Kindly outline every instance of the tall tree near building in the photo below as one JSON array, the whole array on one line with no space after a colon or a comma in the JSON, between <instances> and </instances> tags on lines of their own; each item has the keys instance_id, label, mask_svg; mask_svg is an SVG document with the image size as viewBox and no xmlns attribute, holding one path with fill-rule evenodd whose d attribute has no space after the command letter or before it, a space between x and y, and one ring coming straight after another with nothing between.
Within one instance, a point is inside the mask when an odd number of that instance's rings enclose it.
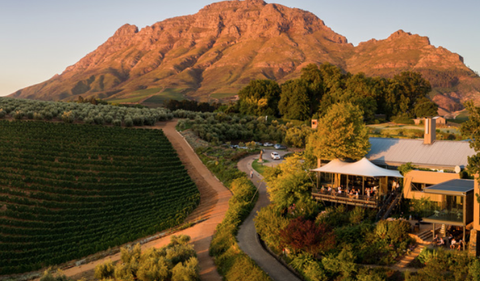
<instances>
[{"instance_id":1,"label":"tall tree near building","mask_svg":"<svg viewBox=\"0 0 480 281\"><path fill-rule=\"evenodd\" d=\"M267 191L270 199L276 210L282 212L289 208L295 207L295 216L307 216L311 214L316 205L314 200L311 197L311 192L312 184L311 179L308 174L306 166L301 160L300 156L295 155L285 159L282 163L275 167L267 169L264 174L265 181L267 184Z\"/></svg>"},{"instance_id":2,"label":"tall tree near building","mask_svg":"<svg viewBox=\"0 0 480 281\"><path fill-rule=\"evenodd\" d=\"M344 159L350 158L355 160L360 159L368 153L370 146L368 135L368 130L363 121L363 112L356 106L349 103L337 103L331 107L324 117L320 118L318 124L317 131L310 135L306 148L307 154L314 155L317 159L326 160L332 160L337 158Z\"/></svg>"},{"instance_id":3,"label":"tall tree near building","mask_svg":"<svg viewBox=\"0 0 480 281\"><path fill-rule=\"evenodd\" d=\"M276 115L277 113L278 102L280 98L280 87L275 81L271 80L252 80L249 84L240 91L239 94L240 112L244 114L261 116L264 115Z\"/></svg>"}]
</instances>

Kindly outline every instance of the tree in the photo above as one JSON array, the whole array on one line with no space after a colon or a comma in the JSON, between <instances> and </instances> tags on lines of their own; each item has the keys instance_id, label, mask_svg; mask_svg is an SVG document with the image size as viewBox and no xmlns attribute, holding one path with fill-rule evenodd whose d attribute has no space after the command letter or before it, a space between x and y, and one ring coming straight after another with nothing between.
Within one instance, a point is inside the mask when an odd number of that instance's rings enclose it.
<instances>
[{"instance_id":1,"label":"tree","mask_svg":"<svg viewBox=\"0 0 480 281\"><path fill-rule=\"evenodd\" d=\"M289 223L289 219L276 212L271 203L260 210L257 215L254 219L255 224L255 228L257 232L265 243L266 243L269 247L281 252L280 237L280 231L285 228L286 228Z\"/></svg>"},{"instance_id":2,"label":"tree","mask_svg":"<svg viewBox=\"0 0 480 281\"><path fill-rule=\"evenodd\" d=\"M414 108L414 112L417 118L429 116L436 116L438 112L438 105L429 99L425 97L421 97L423 98L418 99L416 104Z\"/></svg>"},{"instance_id":3,"label":"tree","mask_svg":"<svg viewBox=\"0 0 480 281\"><path fill-rule=\"evenodd\" d=\"M426 98L428 93L431 91L431 85L427 80L423 79L421 73L411 72L407 71L395 76L389 82L386 94L385 105L387 112L385 113L389 116L404 115L412 118L414 114L414 108L419 99Z\"/></svg>"},{"instance_id":4,"label":"tree","mask_svg":"<svg viewBox=\"0 0 480 281\"><path fill-rule=\"evenodd\" d=\"M302 148L304 148L307 140L310 135L313 131L310 126L303 125L299 127L295 126L291 127L286 130L285 139L286 144L291 145L295 147Z\"/></svg>"},{"instance_id":5,"label":"tree","mask_svg":"<svg viewBox=\"0 0 480 281\"><path fill-rule=\"evenodd\" d=\"M311 196L312 183L305 166L298 154L285 159L283 162L274 168L266 169L264 176L267 186L267 191L270 199L278 211L284 211L290 207L297 206L297 210L292 216L307 215L313 212L315 204Z\"/></svg>"},{"instance_id":6,"label":"tree","mask_svg":"<svg viewBox=\"0 0 480 281\"><path fill-rule=\"evenodd\" d=\"M309 89L307 84L305 80L301 79L296 79L294 80L289 80L281 85L281 90L280 100L278 104L278 108L281 115L285 118L289 119L302 120L306 120L310 118L313 110L310 107L310 98L308 93Z\"/></svg>"},{"instance_id":7,"label":"tree","mask_svg":"<svg viewBox=\"0 0 480 281\"><path fill-rule=\"evenodd\" d=\"M350 103L339 103L332 106L325 116L319 119L317 130L309 138L307 144L306 153L314 156L318 159L331 160L338 158L343 159L360 159L368 153L370 146L367 127L363 124L363 114L359 107L355 106Z\"/></svg>"},{"instance_id":8,"label":"tree","mask_svg":"<svg viewBox=\"0 0 480 281\"><path fill-rule=\"evenodd\" d=\"M376 109L377 111L376 91L373 79L366 77L364 73L361 73L351 76L346 79L345 90L339 102L350 102L353 104L358 105L363 112L364 120L370 122L374 120Z\"/></svg>"},{"instance_id":9,"label":"tree","mask_svg":"<svg viewBox=\"0 0 480 281\"><path fill-rule=\"evenodd\" d=\"M347 244L337 256L331 254L326 257L322 259L322 263L325 269L333 273L341 273L345 280L349 280L347 279L357 271L357 266L354 262L356 258L353 251L351 244Z\"/></svg>"},{"instance_id":10,"label":"tree","mask_svg":"<svg viewBox=\"0 0 480 281\"><path fill-rule=\"evenodd\" d=\"M280 231L280 240L282 245L288 247L294 251L294 253L301 251L314 255L321 251L325 252L335 247L335 236L331 230L324 224L316 225L312 220L306 220L300 217L290 221L287 227Z\"/></svg>"},{"instance_id":11,"label":"tree","mask_svg":"<svg viewBox=\"0 0 480 281\"><path fill-rule=\"evenodd\" d=\"M259 116L262 115L277 115L278 102L280 98L280 87L275 81L269 80L253 80L239 92L239 97L240 111L242 114L255 115Z\"/></svg>"},{"instance_id":12,"label":"tree","mask_svg":"<svg viewBox=\"0 0 480 281\"><path fill-rule=\"evenodd\" d=\"M480 173L480 119L480 107L476 107L472 101L468 101L464 105L469 114L468 120L462 124L461 129L462 136L470 140L470 147L474 149L476 153L475 155L468 157L468 162L467 169L471 174L475 174Z\"/></svg>"},{"instance_id":13,"label":"tree","mask_svg":"<svg viewBox=\"0 0 480 281\"><path fill-rule=\"evenodd\" d=\"M317 112L324 93L323 77L321 72L316 64L308 64L304 69L303 67L302 72L301 79L307 82L309 90L308 92L311 112L310 111L310 116Z\"/></svg>"}]
</instances>

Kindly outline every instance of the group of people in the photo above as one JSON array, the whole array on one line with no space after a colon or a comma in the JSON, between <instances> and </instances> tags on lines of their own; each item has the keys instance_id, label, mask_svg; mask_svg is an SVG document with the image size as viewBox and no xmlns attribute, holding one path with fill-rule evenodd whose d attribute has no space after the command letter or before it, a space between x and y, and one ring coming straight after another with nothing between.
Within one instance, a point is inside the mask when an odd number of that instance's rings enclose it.
<instances>
[{"instance_id":1,"label":"group of people","mask_svg":"<svg viewBox=\"0 0 480 281\"><path fill-rule=\"evenodd\" d=\"M358 189L353 188L349 189L348 188L344 189L343 186L341 186L332 189L331 185L326 189L323 185L320 191L330 193L336 195L346 195L358 197L361 193L361 191L358 187ZM372 188L369 188L369 187L365 189L365 194L368 198L369 197L373 196L377 191L377 187L376 186Z\"/></svg>"},{"instance_id":2,"label":"group of people","mask_svg":"<svg viewBox=\"0 0 480 281\"><path fill-rule=\"evenodd\" d=\"M454 249L461 250L464 242L462 241L464 240L460 239L456 240L451 233L448 237L448 238L439 237L437 233L433 239L433 241L434 245L439 246L449 245L450 249Z\"/></svg>"}]
</instances>

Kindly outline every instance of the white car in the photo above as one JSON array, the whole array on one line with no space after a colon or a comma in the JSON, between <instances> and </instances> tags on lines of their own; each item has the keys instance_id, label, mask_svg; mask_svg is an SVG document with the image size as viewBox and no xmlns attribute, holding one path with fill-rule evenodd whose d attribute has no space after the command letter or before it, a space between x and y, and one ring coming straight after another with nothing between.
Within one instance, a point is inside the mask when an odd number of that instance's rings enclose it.
<instances>
[{"instance_id":1,"label":"white car","mask_svg":"<svg viewBox=\"0 0 480 281\"><path fill-rule=\"evenodd\" d=\"M274 160L280 160L281 158L281 156L276 152L272 152L271 154L271 158Z\"/></svg>"},{"instance_id":2,"label":"white car","mask_svg":"<svg viewBox=\"0 0 480 281\"><path fill-rule=\"evenodd\" d=\"M263 145L263 146L268 147L273 146L273 144L271 143L265 142Z\"/></svg>"}]
</instances>

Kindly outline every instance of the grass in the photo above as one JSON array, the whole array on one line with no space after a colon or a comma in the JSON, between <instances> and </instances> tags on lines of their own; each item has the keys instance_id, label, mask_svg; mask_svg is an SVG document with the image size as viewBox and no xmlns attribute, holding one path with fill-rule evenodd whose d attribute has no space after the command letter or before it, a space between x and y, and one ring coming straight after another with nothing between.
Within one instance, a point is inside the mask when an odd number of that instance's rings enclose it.
<instances>
[{"instance_id":1,"label":"grass","mask_svg":"<svg viewBox=\"0 0 480 281\"><path fill-rule=\"evenodd\" d=\"M256 159L252 164L253 169L262 175L263 175L264 171L267 166L265 166L261 163L258 163L258 159ZM263 162L264 163L268 163L269 161L264 159Z\"/></svg>"},{"instance_id":2,"label":"grass","mask_svg":"<svg viewBox=\"0 0 480 281\"><path fill-rule=\"evenodd\" d=\"M108 101L119 103L133 103L141 101L143 99L156 93L158 93L163 89L161 88L151 88L149 89L140 90L130 93L131 94L126 94L121 97L117 98L108 99Z\"/></svg>"},{"instance_id":3,"label":"grass","mask_svg":"<svg viewBox=\"0 0 480 281\"><path fill-rule=\"evenodd\" d=\"M182 93L185 89L178 89L168 88L166 89L160 93L149 98L144 101L144 103L162 103L166 100L174 99L175 100L183 100L185 99Z\"/></svg>"},{"instance_id":4,"label":"grass","mask_svg":"<svg viewBox=\"0 0 480 281\"><path fill-rule=\"evenodd\" d=\"M233 93L212 93L210 96L210 98L222 99L223 98L232 97L237 94Z\"/></svg>"}]
</instances>

